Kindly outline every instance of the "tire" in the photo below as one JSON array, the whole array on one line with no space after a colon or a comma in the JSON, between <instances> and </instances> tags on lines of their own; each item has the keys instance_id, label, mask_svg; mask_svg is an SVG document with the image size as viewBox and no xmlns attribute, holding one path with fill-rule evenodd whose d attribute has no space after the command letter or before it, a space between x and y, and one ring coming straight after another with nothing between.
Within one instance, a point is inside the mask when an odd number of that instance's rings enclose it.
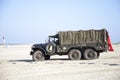
<instances>
[{"instance_id":1,"label":"tire","mask_svg":"<svg viewBox=\"0 0 120 80\"><path fill-rule=\"evenodd\" d=\"M33 61L41 61L45 60L45 56L43 52L41 51L35 51L33 54L32 59L33 57Z\"/></svg>"},{"instance_id":2,"label":"tire","mask_svg":"<svg viewBox=\"0 0 120 80\"><path fill-rule=\"evenodd\" d=\"M81 58L81 54L80 50L76 49L73 49L69 51L68 56L70 60L80 60Z\"/></svg>"},{"instance_id":3,"label":"tire","mask_svg":"<svg viewBox=\"0 0 120 80\"><path fill-rule=\"evenodd\" d=\"M46 47L46 51L50 54L54 54L55 52L55 43L50 42L52 43L48 43Z\"/></svg>"},{"instance_id":4,"label":"tire","mask_svg":"<svg viewBox=\"0 0 120 80\"><path fill-rule=\"evenodd\" d=\"M89 60L96 59L98 56L97 52L95 50L91 49L86 49L83 54L84 59Z\"/></svg>"},{"instance_id":5,"label":"tire","mask_svg":"<svg viewBox=\"0 0 120 80\"><path fill-rule=\"evenodd\" d=\"M50 55L45 55L45 60L49 60L50 59Z\"/></svg>"}]
</instances>

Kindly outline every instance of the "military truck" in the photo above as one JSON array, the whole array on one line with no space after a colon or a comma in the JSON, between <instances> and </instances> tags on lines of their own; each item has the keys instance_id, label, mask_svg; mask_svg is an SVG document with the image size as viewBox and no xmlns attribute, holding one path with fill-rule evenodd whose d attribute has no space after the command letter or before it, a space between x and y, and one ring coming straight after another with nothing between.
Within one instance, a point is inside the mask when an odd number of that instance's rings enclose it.
<instances>
[{"instance_id":1,"label":"military truck","mask_svg":"<svg viewBox=\"0 0 120 80\"><path fill-rule=\"evenodd\" d=\"M88 60L97 59L100 55L100 53L108 51L108 49L110 50L113 51L113 50L108 33L106 29L97 30L91 29L90 30L86 30L70 31L61 31L54 35L50 36L49 35L49 39L47 43L39 44L33 44L32 49L30 53L30 55L32 55L33 60L36 61L49 60L50 58L50 56L55 55L68 55L69 59L72 60L77 60L84 59ZM110 49L109 48L110 47Z\"/></svg>"}]
</instances>

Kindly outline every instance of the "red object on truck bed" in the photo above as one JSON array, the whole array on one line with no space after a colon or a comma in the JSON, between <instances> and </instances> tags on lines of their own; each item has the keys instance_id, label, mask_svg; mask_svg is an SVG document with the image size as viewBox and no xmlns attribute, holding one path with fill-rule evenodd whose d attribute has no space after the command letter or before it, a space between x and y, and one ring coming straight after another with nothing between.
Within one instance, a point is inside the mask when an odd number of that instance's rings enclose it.
<instances>
[{"instance_id":1,"label":"red object on truck bed","mask_svg":"<svg viewBox=\"0 0 120 80\"><path fill-rule=\"evenodd\" d=\"M110 41L110 36L108 34L108 48L109 46L108 50L110 51L114 51L114 50L112 46L111 39Z\"/></svg>"}]
</instances>

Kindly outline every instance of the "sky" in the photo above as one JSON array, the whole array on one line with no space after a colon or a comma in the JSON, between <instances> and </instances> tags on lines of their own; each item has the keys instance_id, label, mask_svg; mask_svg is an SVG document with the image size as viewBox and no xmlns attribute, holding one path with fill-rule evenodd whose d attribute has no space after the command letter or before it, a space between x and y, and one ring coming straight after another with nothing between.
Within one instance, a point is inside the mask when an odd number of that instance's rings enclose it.
<instances>
[{"instance_id":1,"label":"sky","mask_svg":"<svg viewBox=\"0 0 120 80\"><path fill-rule=\"evenodd\" d=\"M47 40L49 35L53 35L60 31L61 31L74 30L72 31L80 30L97 29L97 30L105 28L106 29L107 29L111 38L112 43L120 42L120 0L0 0L0 45L2 42L2 38L4 35L6 42L6 44L25 44L44 43L46 39Z\"/></svg>"}]
</instances>

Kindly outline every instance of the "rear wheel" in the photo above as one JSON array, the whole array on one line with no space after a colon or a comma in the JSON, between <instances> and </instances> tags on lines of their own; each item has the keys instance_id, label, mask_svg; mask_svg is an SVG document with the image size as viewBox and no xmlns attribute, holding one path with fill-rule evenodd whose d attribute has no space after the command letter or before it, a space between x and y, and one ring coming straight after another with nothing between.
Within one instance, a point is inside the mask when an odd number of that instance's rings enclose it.
<instances>
[{"instance_id":1,"label":"rear wheel","mask_svg":"<svg viewBox=\"0 0 120 80\"><path fill-rule=\"evenodd\" d=\"M80 60L81 58L81 52L77 49L73 49L69 51L68 56L70 60Z\"/></svg>"},{"instance_id":2,"label":"rear wheel","mask_svg":"<svg viewBox=\"0 0 120 80\"><path fill-rule=\"evenodd\" d=\"M83 54L84 59L89 60L96 59L98 56L97 52L95 50L91 49L86 49Z\"/></svg>"},{"instance_id":3,"label":"rear wheel","mask_svg":"<svg viewBox=\"0 0 120 80\"><path fill-rule=\"evenodd\" d=\"M43 52L41 51L35 51L32 56L33 60L36 61L40 61L45 60L45 56Z\"/></svg>"}]
</instances>

